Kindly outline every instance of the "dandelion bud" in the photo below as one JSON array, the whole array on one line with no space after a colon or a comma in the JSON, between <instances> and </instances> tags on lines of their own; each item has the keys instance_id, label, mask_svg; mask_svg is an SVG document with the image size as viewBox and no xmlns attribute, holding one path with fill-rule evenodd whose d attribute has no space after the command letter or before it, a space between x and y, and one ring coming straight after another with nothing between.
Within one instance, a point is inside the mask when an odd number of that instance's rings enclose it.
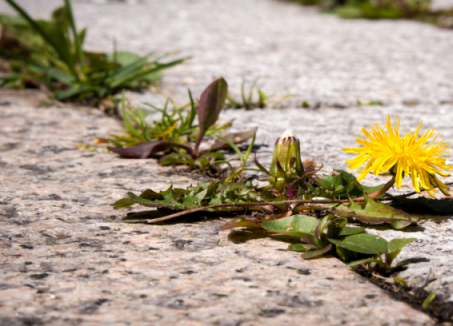
<instances>
[{"instance_id":1,"label":"dandelion bud","mask_svg":"<svg viewBox=\"0 0 453 326\"><path fill-rule=\"evenodd\" d=\"M278 190L282 189L288 184L302 176L304 172L304 170L300 155L300 145L299 140L293 135L291 131L287 130L278 138L275 144L273 157L269 172L271 175L270 181L275 187Z\"/></svg>"}]
</instances>

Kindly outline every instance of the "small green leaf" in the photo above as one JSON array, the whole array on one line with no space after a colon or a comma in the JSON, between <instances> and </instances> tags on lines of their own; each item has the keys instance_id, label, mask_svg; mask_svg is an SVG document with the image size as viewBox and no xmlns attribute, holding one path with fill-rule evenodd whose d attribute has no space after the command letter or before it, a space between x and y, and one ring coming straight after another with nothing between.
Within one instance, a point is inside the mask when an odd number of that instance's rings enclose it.
<instances>
[{"instance_id":1,"label":"small green leaf","mask_svg":"<svg viewBox=\"0 0 453 326\"><path fill-rule=\"evenodd\" d=\"M314 250L317 250L317 247L313 245L309 244L292 244L288 246L288 250L299 252L306 252Z\"/></svg>"},{"instance_id":2,"label":"small green leaf","mask_svg":"<svg viewBox=\"0 0 453 326\"><path fill-rule=\"evenodd\" d=\"M125 208L133 206L136 202L127 198L124 198L117 201L113 204L112 205L113 207L118 209L121 208Z\"/></svg>"},{"instance_id":3,"label":"small green leaf","mask_svg":"<svg viewBox=\"0 0 453 326\"><path fill-rule=\"evenodd\" d=\"M347 219L345 218L339 218L330 222L327 229L327 236L330 238L335 238L339 236L345 227L347 223Z\"/></svg>"},{"instance_id":4,"label":"small green leaf","mask_svg":"<svg viewBox=\"0 0 453 326\"><path fill-rule=\"evenodd\" d=\"M347 263L347 267L353 267L361 264L374 263L378 264L381 267L386 269L387 267L387 265L378 259L374 258L368 258L364 259L352 262L348 264Z\"/></svg>"},{"instance_id":5,"label":"small green leaf","mask_svg":"<svg viewBox=\"0 0 453 326\"><path fill-rule=\"evenodd\" d=\"M408 287L408 286L407 282L403 279L399 277L393 277L393 280L398 282L402 284L405 289L409 288Z\"/></svg>"},{"instance_id":6,"label":"small green leaf","mask_svg":"<svg viewBox=\"0 0 453 326\"><path fill-rule=\"evenodd\" d=\"M301 103L301 107L306 108L310 108L310 104L309 106L308 102L304 101Z\"/></svg>"},{"instance_id":7,"label":"small green leaf","mask_svg":"<svg viewBox=\"0 0 453 326\"><path fill-rule=\"evenodd\" d=\"M160 163L162 166L177 165L179 164L192 165L194 164L194 160L189 154L185 153L171 153L173 154L166 155L162 160Z\"/></svg>"},{"instance_id":8,"label":"small green leaf","mask_svg":"<svg viewBox=\"0 0 453 326\"><path fill-rule=\"evenodd\" d=\"M309 237L313 238L315 230L319 223L319 220L315 218L310 216L300 215L293 215L285 218L269 221L262 223L262 227L267 230L281 234L293 236L298 237Z\"/></svg>"},{"instance_id":9,"label":"small green leaf","mask_svg":"<svg viewBox=\"0 0 453 326\"><path fill-rule=\"evenodd\" d=\"M424 309L427 309L430 303L435 299L436 295L436 293L431 293L424 301L422 305L423 310Z\"/></svg>"},{"instance_id":10,"label":"small green leaf","mask_svg":"<svg viewBox=\"0 0 453 326\"><path fill-rule=\"evenodd\" d=\"M418 239L414 238L406 238L404 239L394 239L389 242L389 250L387 251L392 252L398 250L402 250L405 246Z\"/></svg>"},{"instance_id":11,"label":"small green leaf","mask_svg":"<svg viewBox=\"0 0 453 326\"><path fill-rule=\"evenodd\" d=\"M329 243L325 248L307 252L301 254L301 257L305 259L309 259L317 257L325 254L329 252L332 248L332 244Z\"/></svg>"},{"instance_id":12,"label":"small green leaf","mask_svg":"<svg viewBox=\"0 0 453 326\"><path fill-rule=\"evenodd\" d=\"M322 218L315 230L314 244L319 248L323 248L326 244L324 240L325 240L324 230L327 228L328 224L330 221L335 219L335 217L333 214L329 214Z\"/></svg>"},{"instance_id":13,"label":"small green leaf","mask_svg":"<svg viewBox=\"0 0 453 326\"><path fill-rule=\"evenodd\" d=\"M336 239L328 238L328 241L338 246L360 253L367 254L386 253L388 250L388 242L384 239L379 236L375 235L367 234L355 234L357 235L347 236L342 239Z\"/></svg>"},{"instance_id":14,"label":"small green leaf","mask_svg":"<svg viewBox=\"0 0 453 326\"><path fill-rule=\"evenodd\" d=\"M389 242L389 251L385 256L386 264L391 265L395 258L398 256L402 249L410 243L416 240L415 238L409 238L405 239L394 239ZM400 265L398 266L402 266L404 265Z\"/></svg>"}]
</instances>

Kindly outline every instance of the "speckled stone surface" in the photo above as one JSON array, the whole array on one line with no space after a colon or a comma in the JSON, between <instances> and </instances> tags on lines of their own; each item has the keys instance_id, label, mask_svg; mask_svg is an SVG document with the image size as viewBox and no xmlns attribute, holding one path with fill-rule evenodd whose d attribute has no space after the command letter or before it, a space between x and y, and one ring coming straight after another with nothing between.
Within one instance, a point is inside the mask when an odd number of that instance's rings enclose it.
<instances>
[{"instance_id":1,"label":"speckled stone surface","mask_svg":"<svg viewBox=\"0 0 453 326\"><path fill-rule=\"evenodd\" d=\"M139 192L149 187L164 189L171 183L180 186L188 185L195 178L185 171L159 167L154 161L121 159L111 154L93 153L74 148L76 143L91 141L95 136L118 130L118 123L96 111L83 108L35 108L23 97L19 100L1 90L2 106L0 112L0 181L0 325L134 325L147 323L155 325L261 325L294 324L302 321L327 325L432 325L429 317L403 303L394 301L384 292L345 267L343 263L333 258L303 261L296 252L287 252L285 239L271 238L241 230L232 232L218 230L226 219L204 219L202 213L197 223L180 222L163 225L124 224L121 220L127 211L115 211L109 205L129 191Z\"/></svg>"},{"instance_id":2,"label":"speckled stone surface","mask_svg":"<svg viewBox=\"0 0 453 326\"><path fill-rule=\"evenodd\" d=\"M0 325L124 325L128 324L185 325L270 325L307 322L330 325L429 325L433 323L426 315L394 300L334 259L303 261L297 253L285 251L288 243L242 231L230 233L218 229L226 220L201 219L192 225L184 221L167 225L131 225L121 222L127 211L115 211L109 205L129 191L139 192L147 188L164 189L171 183L180 187L206 179L183 168L161 168L152 161L126 160L107 154L75 149L76 143L90 143L95 138L121 129L118 122L93 110L75 107L38 108L43 95L33 92L19 93L0 90ZM387 114L399 115L404 129L415 129L421 119L426 128L435 126L447 140L453 140L453 67L453 32L411 21L346 21L289 3L262 0L232 1L175 0L114 3L74 0L74 10L80 27L88 26L87 49L110 52L114 36L119 48L137 52L182 50L181 55L194 55L188 63L165 72L159 92L130 93L127 97L136 103L146 101L159 104L170 94L180 103L186 102L188 86L197 97L213 76L225 76L234 95L238 95L242 75L249 81L260 76L261 87L268 93L280 96L291 92L294 96L281 105L293 108L256 110L252 112L229 110L220 115L223 120L235 118L235 129L242 131L259 125L257 141L262 146L257 154L262 162L269 163L274 141L286 129L290 129L300 138L302 155L324 164L323 172L345 167L344 161L351 157L340 149L353 146L361 128L375 122L384 123ZM453 221L451 216L422 216L419 227L400 231L372 229L386 238L413 237L419 238L402 252L399 259L416 258L420 261L398 275L414 286L423 284L430 268L434 279L426 289L453 301L453 264L452 259ZM19 0L33 15L44 17L61 2L56 0ZM385 106L355 106L357 101L380 100ZM364 183L373 184L386 182L382 177L368 176ZM301 101L307 101L316 110L297 108ZM11 12L5 2L0 2L0 12ZM399 192L411 191L407 182Z\"/></svg>"},{"instance_id":3,"label":"speckled stone surface","mask_svg":"<svg viewBox=\"0 0 453 326\"><path fill-rule=\"evenodd\" d=\"M235 97L239 97L241 80L244 76L249 84L256 78L260 77L259 86L270 95L275 95L274 104L286 94L293 94L292 98L281 102L284 107L295 107L305 100L312 106L329 106L346 107L360 102L379 101L387 104L412 103L437 103L453 102L453 50L452 31L413 21L391 21L343 20L331 15L319 14L313 9L288 2L268 0L150 0L131 3L79 0L74 2L74 11L79 28L88 27L86 48L95 51L112 52L115 38L118 50L126 50L143 54L156 50L160 53L171 51L180 51L180 56L193 56L192 60L165 73L162 94L148 93L132 96L137 102L163 103L166 96L173 96L179 103L187 102L187 87L197 94L216 76L225 76ZM19 0L21 4L37 17L47 17L52 9L61 4L61 0ZM4 0L0 5L0 12L12 12ZM453 0L439 0L443 6L453 6Z\"/></svg>"},{"instance_id":4,"label":"speckled stone surface","mask_svg":"<svg viewBox=\"0 0 453 326\"><path fill-rule=\"evenodd\" d=\"M277 138L285 129L290 129L300 138L302 156L306 158L313 158L324 166L321 172L326 173L330 172L334 169L348 169L344 162L354 156L341 151L343 147L356 147L355 138L363 136L360 131L362 127L368 127L376 122L384 126L387 114L393 116L398 115L402 124L402 131L416 129L419 123L423 120L422 131L426 130L434 126L440 133L440 139L444 138L449 142L453 141L453 130L451 123L453 116L453 105L420 105L415 107L397 106L381 107L372 106L364 107L353 107L341 110L331 108L316 110L290 109L261 111L264 115L257 115L253 112L228 111L228 118L236 118L235 123L238 128L259 126L257 139L270 147L260 149L261 161L269 164L272 157L273 140ZM409 265L409 269L397 274L413 286L420 286L425 282L431 269L430 282L426 290L443 296L444 300L453 301L453 262L452 258L453 248L453 216L438 216L420 215L419 227L410 227L399 231L381 227L370 228L368 232L378 234L389 240L396 238L418 238L416 242L411 243L398 257L398 261L412 259L419 262ZM388 177L369 175L364 179L363 183L369 185L383 184L388 181ZM392 188L389 193L400 194L413 191L410 180L406 178L401 189ZM447 165L453 165L452 152L447 159ZM453 182L453 177L441 178L445 182ZM357 175L356 171L351 172Z\"/></svg>"}]
</instances>

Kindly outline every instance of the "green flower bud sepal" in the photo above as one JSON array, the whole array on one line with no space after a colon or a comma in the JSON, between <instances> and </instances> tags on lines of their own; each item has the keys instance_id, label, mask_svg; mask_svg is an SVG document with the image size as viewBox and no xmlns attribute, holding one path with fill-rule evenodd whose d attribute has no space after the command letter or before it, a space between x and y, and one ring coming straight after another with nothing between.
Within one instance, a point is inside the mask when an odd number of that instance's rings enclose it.
<instances>
[{"instance_id":1,"label":"green flower bud sepal","mask_svg":"<svg viewBox=\"0 0 453 326\"><path fill-rule=\"evenodd\" d=\"M272 187L279 192L283 192L288 185L292 185L303 177L304 173L304 169L300 155L300 145L299 140L293 135L291 131L287 130L278 138L275 144L273 157L269 171L264 168L255 158L255 163L259 169L269 177L269 182Z\"/></svg>"}]
</instances>

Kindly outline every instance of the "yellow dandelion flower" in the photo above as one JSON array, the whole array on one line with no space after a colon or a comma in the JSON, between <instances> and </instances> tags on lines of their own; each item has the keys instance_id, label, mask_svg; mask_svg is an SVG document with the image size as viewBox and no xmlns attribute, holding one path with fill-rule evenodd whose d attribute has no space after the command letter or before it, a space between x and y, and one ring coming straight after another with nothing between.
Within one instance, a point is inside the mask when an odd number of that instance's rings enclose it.
<instances>
[{"instance_id":1,"label":"yellow dandelion flower","mask_svg":"<svg viewBox=\"0 0 453 326\"><path fill-rule=\"evenodd\" d=\"M358 181L363 180L370 171L376 175L380 173L390 171L393 176L397 187L401 188L402 180L406 175L411 177L413 187L415 191L420 193L419 183L433 198L437 192L433 186L437 186L445 195L450 196L448 192L449 187L440 181L436 176L436 174L446 177L451 175L440 170L445 169L452 169L453 167L445 165L446 159L439 156L448 154L449 147L449 143L444 143L445 140L435 142L439 134L434 128L424 132L421 137L418 136L422 123L420 124L415 132L406 132L404 137L400 137L400 122L397 115L397 123L392 127L390 115L387 118L387 125L383 128L376 123L369 133L364 127L362 131L366 137L356 139L357 142L364 146L355 148L344 148L344 152L360 154L353 159L346 161L350 169L356 169L368 162L363 170L357 170L360 174Z\"/></svg>"}]
</instances>

